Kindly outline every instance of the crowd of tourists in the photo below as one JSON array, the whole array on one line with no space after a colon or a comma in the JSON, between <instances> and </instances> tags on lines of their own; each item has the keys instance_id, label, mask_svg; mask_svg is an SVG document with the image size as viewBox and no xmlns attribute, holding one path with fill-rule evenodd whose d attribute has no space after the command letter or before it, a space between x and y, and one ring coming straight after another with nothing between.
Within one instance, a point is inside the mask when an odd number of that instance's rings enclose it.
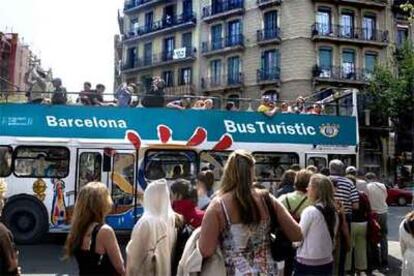
<instances>
[{"instance_id":1,"label":"crowd of tourists","mask_svg":"<svg viewBox=\"0 0 414 276\"><path fill-rule=\"evenodd\" d=\"M74 257L78 263L80 275L197 275L286 275L368 275L377 270L388 271L386 187L371 172L363 176L354 166L346 167L341 160L332 160L325 169L311 165L303 169L296 165L285 171L280 184L269 191L255 181L255 160L251 153L243 150L235 150L228 158L219 187L215 187L213 171L202 169L195 185L185 179L177 179L171 184L164 179L155 180L148 185L144 192L143 201L144 212L134 227L126 249L125 261L113 229L105 223L105 218L109 213L113 204L107 187L103 183L91 182L80 189L74 209L70 231L65 244L65 258ZM414 212L410 212L400 224L401 250L404 258L402 270L404 276L413 275L414 269ZM0 224L1 275L6 272L14 276L19 274L17 255L11 234L4 225Z\"/></svg>"},{"instance_id":2,"label":"crowd of tourists","mask_svg":"<svg viewBox=\"0 0 414 276\"><path fill-rule=\"evenodd\" d=\"M182 110L186 109L203 110L209 110L214 109L216 105L213 97L203 96L197 96L193 93L179 97L179 99L169 101L164 94L165 81L158 77L154 77L151 86L146 93L140 96L138 100L134 100L134 96L138 95L139 89L135 83L124 83L117 88L113 95L113 100L104 100L105 85L98 83L93 90L91 82L87 81L83 83L83 89L77 95L75 103L79 105L96 106L143 107L164 107ZM270 117L278 113L288 113L305 114L322 115L324 106L320 103L315 103L309 104L305 102L305 97L299 96L294 103L284 102L277 103L273 95L263 95L256 111L264 114ZM53 90L49 96L42 92L30 91L27 93L29 102L36 104L52 104L56 105L69 104L70 100L66 88L62 86L62 80L58 78L52 80ZM240 102L237 100L227 100L224 109L228 111L239 111Z\"/></svg>"}]
</instances>

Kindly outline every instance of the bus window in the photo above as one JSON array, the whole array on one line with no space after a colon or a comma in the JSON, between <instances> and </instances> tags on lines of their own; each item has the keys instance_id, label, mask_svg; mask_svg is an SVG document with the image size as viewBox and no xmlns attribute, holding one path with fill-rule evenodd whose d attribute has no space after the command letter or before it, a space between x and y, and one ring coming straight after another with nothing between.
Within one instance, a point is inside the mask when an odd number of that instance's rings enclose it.
<instances>
[{"instance_id":1,"label":"bus window","mask_svg":"<svg viewBox=\"0 0 414 276\"><path fill-rule=\"evenodd\" d=\"M330 154L328 155L329 161L336 159L338 159L340 160L344 163L345 167L352 166L356 166L356 155L348 154Z\"/></svg>"},{"instance_id":2,"label":"bus window","mask_svg":"<svg viewBox=\"0 0 414 276\"><path fill-rule=\"evenodd\" d=\"M102 157L100 153L96 152L84 152L80 154L79 169L79 189L85 185L90 182L99 181L97 182L101 181L101 179Z\"/></svg>"},{"instance_id":3,"label":"bus window","mask_svg":"<svg viewBox=\"0 0 414 276\"><path fill-rule=\"evenodd\" d=\"M217 181L221 179L224 169L224 167L231 152L229 151L202 151L200 154L200 166L201 170L208 169L212 171L213 171L215 180Z\"/></svg>"},{"instance_id":4,"label":"bus window","mask_svg":"<svg viewBox=\"0 0 414 276\"><path fill-rule=\"evenodd\" d=\"M63 178L67 176L69 172L69 149L62 147L38 146L18 146L14 152L14 174L18 177L32 177L55 178Z\"/></svg>"},{"instance_id":5,"label":"bus window","mask_svg":"<svg viewBox=\"0 0 414 276\"><path fill-rule=\"evenodd\" d=\"M112 190L112 196L115 206L120 205L129 205L133 204L134 186L134 178L135 156L132 154L122 153L124 154L115 154L113 163Z\"/></svg>"},{"instance_id":6,"label":"bus window","mask_svg":"<svg viewBox=\"0 0 414 276\"><path fill-rule=\"evenodd\" d=\"M328 167L327 160L325 157L315 156L311 156L313 157L309 157L307 161L307 166L314 165L318 170L320 173L321 169L326 168Z\"/></svg>"},{"instance_id":7,"label":"bus window","mask_svg":"<svg viewBox=\"0 0 414 276\"><path fill-rule=\"evenodd\" d=\"M150 180L154 180L162 178L171 179L183 178L186 179L195 179L197 172L197 153L193 151L185 150L181 151L169 150L148 150L145 155L144 165L145 167L145 177Z\"/></svg>"},{"instance_id":8,"label":"bus window","mask_svg":"<svg viewBox=\"0 0 414 276\"><path fill-rule=\"evenodd\" d=\"M11 173L12 152L12 148L7 146L0 146L0 177L6 177L10 175Z\"/></svg>"},{"instance_id":9,"label":"bus window","mask_svg":"<svg viewBox=\"0 0 414 276\"><path fill-rule=\"evenodd\" d=\"M264 153L266 152L261 153L255 152L253 154L256 160L255 169L256 167L256 177L259 182L264 182L269 181L271 182L276 181L280 181L281 178L286 169L287 171L291 165L299 163L299 158L298 154L294 153L270 153L272 152Z\"/></svg>"}]
</instances>

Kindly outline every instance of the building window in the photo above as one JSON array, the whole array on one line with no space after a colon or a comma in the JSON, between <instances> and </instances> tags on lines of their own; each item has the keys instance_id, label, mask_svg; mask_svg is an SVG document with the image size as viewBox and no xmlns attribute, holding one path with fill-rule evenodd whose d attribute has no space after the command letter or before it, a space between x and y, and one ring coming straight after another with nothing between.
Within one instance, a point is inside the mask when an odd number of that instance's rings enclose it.
<instances>
[{"instance_id":1,"label":"building window","mask_svg":"<svg viewBox=\"0 0 414 276\"><path fill-rule=\"evenodd\" d=\"M192 69L190 68L182 68L180 71L180 75L179 84L182 85L190 85L192 82Z\"/></svg>"},{"instance_id":2,"label":"building window","mask_svg":"<svg viewBox=\"0 0 414 276\"><path fill-rule=\"evenodd\" d=\"M320 35L327 35L331 33L331 12L329 8L326 8L320 7L317 13L317 24L316 28Z\"/></svg>"},{"instance_id":3,"label":"building window","mask_svg":"<svg viewBox=\"0 0 414 276\"><path fill-rule=\"evenodd\" d=\"M364 75L367 79L371 79L374 71L377 60L377 54L372 52L369 52L365 53L365 62Z\"/></svg>"},{"instance_id":4,"label":"building window","mask_svg":"<svg viewBox=\"0 0 414 276\"><path fill-rule=\"evenodd\" d=\"M319 50L319 61L320 73L319 77L323 77L327 78L331 77L332 71L332 48L328 47L321 47Z\"/></svg>"},{"instance_id":5,"label":"building window","mask_svg":"<svg viewBox=\"0 0 414 276\"><path fill-rule=\"evenodd\" d=\"M241 24L240 20L236 20L234 21L228 22L228 28L227 47L235 46L241 44L241 39L242 41L241 34Z\"/></svg>"},{"instance_id":6,"label":"building window","mask_svg":"<svg viewBox=\"0 0 414 276\"><path fill-rule=\"evenodd\" d=\"M188 33L183 33L182 36L182 47L187 49L191 49L192 47L192 33L190 32L186 32Z\"/></svg>"},{"instance_id":7,"label":"building window","mask_svg":"<svg viewBox=\"0 0 414 276\"><path fill-rule=\"evenodd\" d=\"M175 12L176 8L175 5L169 5L164 8L164 12L163 25L165 26L169 26L173 24L175 19Z\"/></svg>"},{"instance_id":8,"label":"building window","mask_svg":"<svg viewBox=\"0 0 414 276\"><path fill-rule=\"evenodd\" d=\"M278 75L279 57L279 55L278 50L274 49L273 50L269 50L265 51L262 53L261 64L261 68L262 74L261 79L264 80L272 80L277 79Z\"/></svg>"},{"instance_id":9,"label":"building window","mask_svg":"<svg viewBox=\"0 0 414 276\"><path fill-rule=\"evenodd\" d=\"M212 86L219 86L221 83L221 70L222 64L221 60L214 60L210 62L211 83Z\"/></svg>"},{"instance_id":10,"label":"building window","mask_svg":"<svg viewBox=\"0 0 414 276\"><path fill-rule=\"evenodd\" d=\"M144 44L144 65L151 65L152 63L152 42L151 42Z\"/></svg>"},{"instance_id":11,"label":"building window","mask_svg":"<svg viewBox=\"0 0 414 276\"><path fill-rule=\"evenodd\" d=\"M128 67L133 68L136 66L137 56L137 48L135 47L133 48L129 48L127 51L127 61L126 63Z\"/></svg>"},{"instance_id":12,"label":"building window","mask_svg":"<svg viewBox=\"0 0 414 276\"><path fill-rule=\"evenodd\" d=\"M348 79L355 79L355 51L351 49L344 49L342 53L342 70L343 78Z\"/></svg>"},{"instance_id":13,"label":"building window","mask_svg":"<svg viewBox=\"0 0 414 276\"><path fill-rule=\"evenodd\" d=\"M241 72L240 60L239 56L234 56L236 57L232 57L228 58L228 83L230 85L240 84L241 80L241 76L240 72Z\"/></svg>"},{"instance_id":14,"label":"building window","mask_svg":"<svg viewBox=\"0 0 414 276\"><path fill-rule=\"evenodd\" d=\"M163 60L166 61L171 60L173 59L173 55L175 46L175 38L173 37L169 37L164 40L164 41Z\"/></svg>"},{"instance_id":15,"label":"building window","mask_svg":"<svg viewBox=\"0 0 414 276\"><path fill-rule=\"evenodd\" d=\"M211 38L212 50L220 49L223 47L222 40L222 26L223 25L219 24L211 27Z\"/></svg>"},{"instance_id":16,"label":"building window","mask_svg":"<svg viewBox=\"0 0 414 276\"><path fill-rule=\"evenodd\" d=\"M165 82L166 87L173 87L174 85L174 75L173 71L164 71L163 74L163 79Z\"/></svg>"},{"instance_id":17,"label":"building window","mask_svg":"<svg viewBox=\"0 0 414 276\"><path fill-rule=\"evenodd\" d=\"M402 47L405 42L408 38L408 26L397 27L397 32L396 43L398 48Z\"/></svg>"},{"instance_id":18,"label":"building window","mask_svg":"<svg viewBox=\"0 0 414 276\"><path fill-rule=\"evenodd\" d=\"M265 39L269 39L277 37L277 11L273 10L275 11L270 11L264 14L264 37Z\"/></svg>"},{"instance_id":19,"label":"building window","mask_svg":"<svg viewBox=\"0 0 414 276\"><path fill-rule=\"evenodd\" d=\"M183 13L184 21L185 21L192 16L193 7L192 2L192 0L184 0L183 3Z\"/></svg>"},{"instance_id":20,"label":"building window","mask_svg":"<svg viewBox=\"0 0 414 276\"><path fill-rule=\"evenodd\" d=\"M365 40L376 40L376 18L377 17L369 15L371 16L364 16L363 21L363 36Z\"/></svg>"},{"instance_id":21,"label":"building window","mask_svg":"<svg viewBox=\"0 0 414 276\"><path fill-rule=\"evenodd\" d=\"M350 11L344 11L341 15L341 24L340 28L341 28L340 32L343 38L344 37L349 38L353 38L354 36L354 16L352 12Z\"/></svg>"},{"instance_id":22,"label":"building window","mask_svg":"<svg viewBox=\"0 0 414 276\"><path fill-rule=\"evenodd\" d=\"M148 32L152 30L153 24L153 13L152 11L145 14L145 28L146 32Z\"/></svg>"}]
</instances>

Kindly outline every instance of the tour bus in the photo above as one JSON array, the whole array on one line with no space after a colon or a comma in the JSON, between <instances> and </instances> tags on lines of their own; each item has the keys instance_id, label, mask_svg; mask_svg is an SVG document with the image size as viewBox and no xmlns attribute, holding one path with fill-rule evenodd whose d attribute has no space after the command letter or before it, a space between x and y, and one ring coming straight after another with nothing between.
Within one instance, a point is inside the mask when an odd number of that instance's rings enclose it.
<instances>
[{"instance_id":1,"label":"tour bus","mask_svg":"<svg viewBox=\"0 0 414 276\"><path fill-rule=\"evenodd\" d=\"M132 108L4 103L0 105L0 175L7 184L7 199L3 212L3 218L19 243L36 243L47 233L63 233L68 232L76 196L82 186L91 181L100 181L107 185L114 203L112 211L106 222L118 231L130 231L142 213L142 195L148 182L162 177L171 182L180 177L194 182L199 170L212 169L218 182L230 151L244 149L252 152L256 160L256 176L259 183L271 186L279 181L283 172L293 164L298 164L302 167L313 164L319 168L327 167L330 160L339 158L349 165L356 165L358 144L357 118L352 110L347 116L279 113L272 117L257 112L209 110L176 110L165 108Z\"/></svg>"}]
</instances>

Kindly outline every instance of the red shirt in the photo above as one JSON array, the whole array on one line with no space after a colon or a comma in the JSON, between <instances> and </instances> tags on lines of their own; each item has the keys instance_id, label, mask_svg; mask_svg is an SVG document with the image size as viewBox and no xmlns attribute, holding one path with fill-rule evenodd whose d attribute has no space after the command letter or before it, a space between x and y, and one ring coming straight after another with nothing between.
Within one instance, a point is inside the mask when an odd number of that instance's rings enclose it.
<instances>
[{"instance_id":1,"label":"red shirt","mask_svg":"<svg viewBox=\"0 0 414 276\"><path fill-rule=\"evenodd\" d=\"M179 200L173 201L172 206L173 210L183 216L185 220L185 222L195 228L199 227L201 225L205 211L200 210L195 206L197 206L193 201L186 199L188 200Z\"/></svg>"}]
</instances>

